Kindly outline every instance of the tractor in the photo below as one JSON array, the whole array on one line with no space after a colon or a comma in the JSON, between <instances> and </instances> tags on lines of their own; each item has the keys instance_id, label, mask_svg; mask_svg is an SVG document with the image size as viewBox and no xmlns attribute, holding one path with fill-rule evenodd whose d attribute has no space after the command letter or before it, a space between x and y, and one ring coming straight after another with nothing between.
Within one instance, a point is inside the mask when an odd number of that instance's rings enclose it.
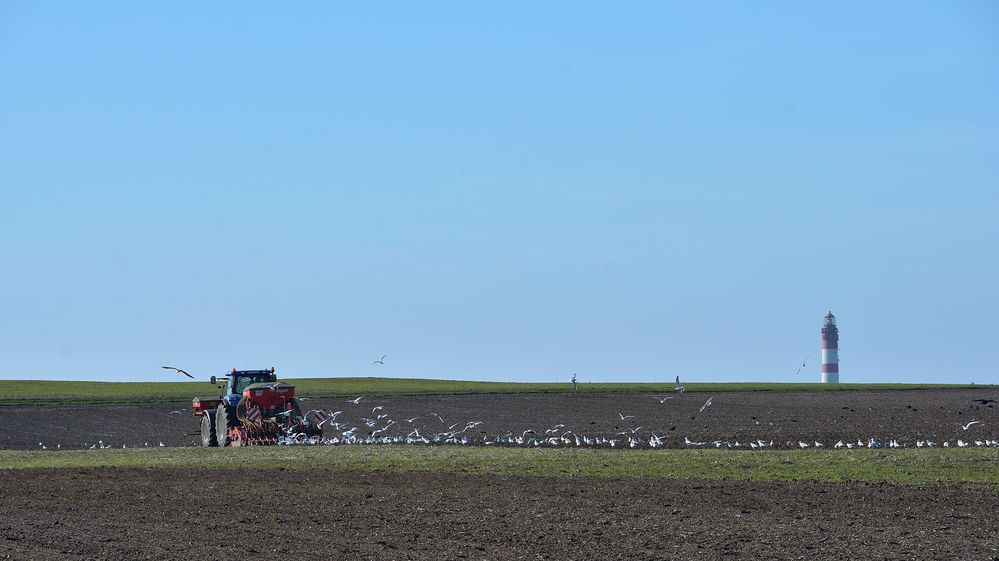
<instances>
[{"instance_id":1,"label":"tractor","mask_svg":"<svg viewBox=\"0 0 999 561\"><path fill-rule=\"evenodd\" d=\"M282 438L297 437L309 438L322 435L322 428L302 415L293 385L276 381L275 368L267 370L232 370L229 375L219 378L211 376L211 384L225 381L217 387L227 390L224 396L212 397L194 397L192 404L195 415L201 417L201 438L203 446L210 447L221 446L225 447L271 445L278 444Z\"/></svg>"}]
</instances>

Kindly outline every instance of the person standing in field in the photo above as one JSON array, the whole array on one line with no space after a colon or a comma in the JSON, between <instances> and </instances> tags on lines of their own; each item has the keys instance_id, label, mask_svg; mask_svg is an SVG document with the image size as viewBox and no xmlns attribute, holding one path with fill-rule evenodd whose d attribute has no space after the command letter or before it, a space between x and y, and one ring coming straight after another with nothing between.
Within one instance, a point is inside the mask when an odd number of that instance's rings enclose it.
<instances>
[{"instance_id":1,"label":"person standing in field","mask_svg":"<svg viewBox=\"0 0 999 561\"><path fill-rule=\"evenodd\" d=\"M572 391L575 392L577 391L577 378L576 373L573 373L571 380L572 387Z\"/></svg>"}]
</instances>

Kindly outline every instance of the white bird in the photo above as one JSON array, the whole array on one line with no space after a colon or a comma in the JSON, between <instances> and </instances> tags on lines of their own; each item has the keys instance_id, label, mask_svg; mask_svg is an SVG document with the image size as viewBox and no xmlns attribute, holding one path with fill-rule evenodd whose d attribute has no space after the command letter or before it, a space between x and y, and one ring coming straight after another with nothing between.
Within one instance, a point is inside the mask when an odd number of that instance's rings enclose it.
<instances>
[{"instance_id":1,"label":"white bird","mask_svg":"<svg viewBox=\"0 0 999 561\"><path fill-rule=\"evenodd\" d=\"M371 365L378 364L384 364L384 359L389 355L382 355L378 360L372 361Z\"/></svg>"},{"instance_id":2,"label":"white bird","mask_svg":"<svg viewBox=\"0 0 999 561\"><path fill-rule=\"evenodd\" d=\"M684 386L681 384L678 374L675 379L675 385L676 383L674 390L678 392L678 393L682 395L685 390Z\"/></svg>"},{"instance_id":3,"label":"white bird","mask_svg":"<svg viewBox=\"0 0 999 561\"><path fill-rule=\"evenodd\" d=\"M355 405L359 404L359 403L363 397L364 396L360 396L352 400L346 400L345 402L354 404Z\"/></svg>"},{"instance_id":4,"label":"white bird","mask_svg":"<svg viewBox=\"0 0 999 561\"><path fill-rule=\"evenodd\" d=\"M196 378L184 370L175 367L169 366L162 366L163 369L166 369L173 370L184 375L188 377L189 378L194 379Z\"/></svg>"},{"instance_id":5,"label":"white bird","mask_svg":"<svg viewBox=\"0 0 999 561\"><path fill-rule=\"evenodd\" d=\"M384 406L377 406L372 409L372 413L374 413L376 411L383 409Z\"/></svg>"},{"instance_id":6,"label":"white bird","mask_svg":"<svg viewBox=\"0 0 999 561\"><path fill-rule=\"evenodd\" d=\"M640 426L633 429L631 429L631 433L634 434L641 429L645 427L644 426Z\"/></svg>"},{"instance_id":7,"label":"white bird","mask_svg":"<svg viewBox=\"0 0 999 561\"><path fill-rule=\"evenodd\" d=\"M964 425L960 425L962 429L966 431L969 428L974 425L982 422L979 420L974 420Z\"/></svg>"},{"instance_id":8,"label":"white bird","mask_svg":"<svg viewBox=\"0 0 999 561\"><path fill-rule=\"evenodd\" d=\"M667 400L676 398L673 396L663 397L659 396L651 396L655 399L656 399L662 404Z\"/></svg>"},{"instance_id":9,"label":"white bird","mask_svg":"<svg viewBox=\"0 0 999 561\"><path fill-rule=\"evenodd\" d=\"M712 396L703 404L698 413L702 412L708 407L712 404L713 396Z\"/></svg>"},{"instance_id":10,"label":"white bird","mask_svg":"<svg viewBox=\"0 0 999 561\"><path fill-rule=\"evenodd\" d=\"M630 418L634 418L636 416L632 415L623 415L622 413L618 412L618 414L620 418L622 421Z\"/></svg>"},{"instance_id":11,"label":"white bird","mask_svg":"<svg viewBox=\"0 0 999 561\"><path fill-rule=\"evenodd\" d=\"M434 416L436 416L440 421L442 424L446 424L446 423L442 417L438 414L436 413L432 413L429 415Z\"/></svg>"},{"instance_id":12,"label":"white bird","mask_svg":"<svg viewBox=\"0 0 999 561\"><path fill-rule=\"evenodd\" d=\"M834 445L834 448L839 449L843 447L844 445L843 441L841 440Z\"/></svg>"},{"instance_id":13,"label":"white bird","mask_svg":"<svg viewBox=\"0 0 999 561\"><path fill-rule=\"evenodd\" d=\"M175 410L170 412L169 414L173 415L174 414L179 414L183 413L186 409L181 409L179 410Z\"/></svg>"},{"instance_id":14,"label":"white bird","mask_svg":"<svg viewBox=\"0 0 999 561\"><path fill-rule=\"evenodd\" d=\"M388 414L380 414L375 418L378 420L380 420L388 416Z\"/></svg>"},{"instance_id":15,"label":"white bird","mask_svg":"<svg viewBox=\"0 0 999 561\"><path fill-rule=\"evenodd\" d=\"M407 419L404 421L408 423L412 423L416 420L420 418L421 417L413 417L415 418Z\"/></svg>"},{"instance_id":16,"label":"white bird","mask_svg":"<svg viewBox=\"0 0 999 561\"><path fill-rule=\"evenodd\" d=\"M396 424L395 421L390 420L386 425L386 426L380 429L373 431L371 435L372 437L382 432L383 432L389 428L394 424Z\"/></svg>"}]
</instances>

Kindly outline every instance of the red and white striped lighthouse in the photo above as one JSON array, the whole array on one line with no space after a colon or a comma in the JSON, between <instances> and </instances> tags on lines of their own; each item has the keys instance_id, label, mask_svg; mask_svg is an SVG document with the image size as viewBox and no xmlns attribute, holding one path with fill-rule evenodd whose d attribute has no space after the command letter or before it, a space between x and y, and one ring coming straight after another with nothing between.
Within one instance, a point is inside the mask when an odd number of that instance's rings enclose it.
<instances>
[{"instance_id":1,"label":"red and white striped lighthouse","mask_svg":"<svg viewBox=\"0 0 999 561\"><path fill-rule=\"evenodd\" d=\"M822 347L821 382L833 384L839 383L838 350L838 330L835 317L831 311L826 314L823 327L821 331L822 335Z\"/></svg>"}]
</instances>

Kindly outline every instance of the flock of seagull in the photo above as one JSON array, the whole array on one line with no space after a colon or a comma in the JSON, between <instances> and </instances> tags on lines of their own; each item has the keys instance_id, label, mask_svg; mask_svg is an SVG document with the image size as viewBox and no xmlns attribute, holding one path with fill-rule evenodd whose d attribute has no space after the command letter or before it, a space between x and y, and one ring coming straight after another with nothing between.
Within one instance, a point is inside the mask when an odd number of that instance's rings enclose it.
<instances>
[{"instance_id":1,"label":"flock of seagull","mask_svg":"<svg viewBox=\"0 0 999 561\"><path fill-rule=\"evenodd\" d=\"M999 440L983 438L934 441L929 439L901 440L896 438L880 440L874 438L840 441L827 445L821 442L758 440L745 442L725 440L694 441L687 437L670 439L642 426L622 431L612 436L596 436L578 433L560 423L544 430L528 429L518 434L513 432L489 436L483 431L469 432L485 424L478 420L451 423L436 412L399 421L390 418L383 405L375 405L357 424L341 421L345 410L332 411L312 410L305 414L306 420L324 426L324 432L330 436L314 437L291 433L279 439L278 445L376 445L393 444L532 447L592 447L657 449L671 447L698 448L757 449L797 449L816 448L849 449L872 448L999 447ZM982 423L979 419L958 425L964 432ZM421 419L429 419L435 427L429 430L424 422L422 434L415 422ZM343 402L350 407L360 407L364 395ZM686 389L677 376L674 389L681 396ZM713 395L700 406L698 413L702 413L713 404ZM650 396L661 404L677 396ZM636 416L617 412L618 419L623 422ZM391 436L388 431L400 433Z\"/></svg>"}]
</instances>

